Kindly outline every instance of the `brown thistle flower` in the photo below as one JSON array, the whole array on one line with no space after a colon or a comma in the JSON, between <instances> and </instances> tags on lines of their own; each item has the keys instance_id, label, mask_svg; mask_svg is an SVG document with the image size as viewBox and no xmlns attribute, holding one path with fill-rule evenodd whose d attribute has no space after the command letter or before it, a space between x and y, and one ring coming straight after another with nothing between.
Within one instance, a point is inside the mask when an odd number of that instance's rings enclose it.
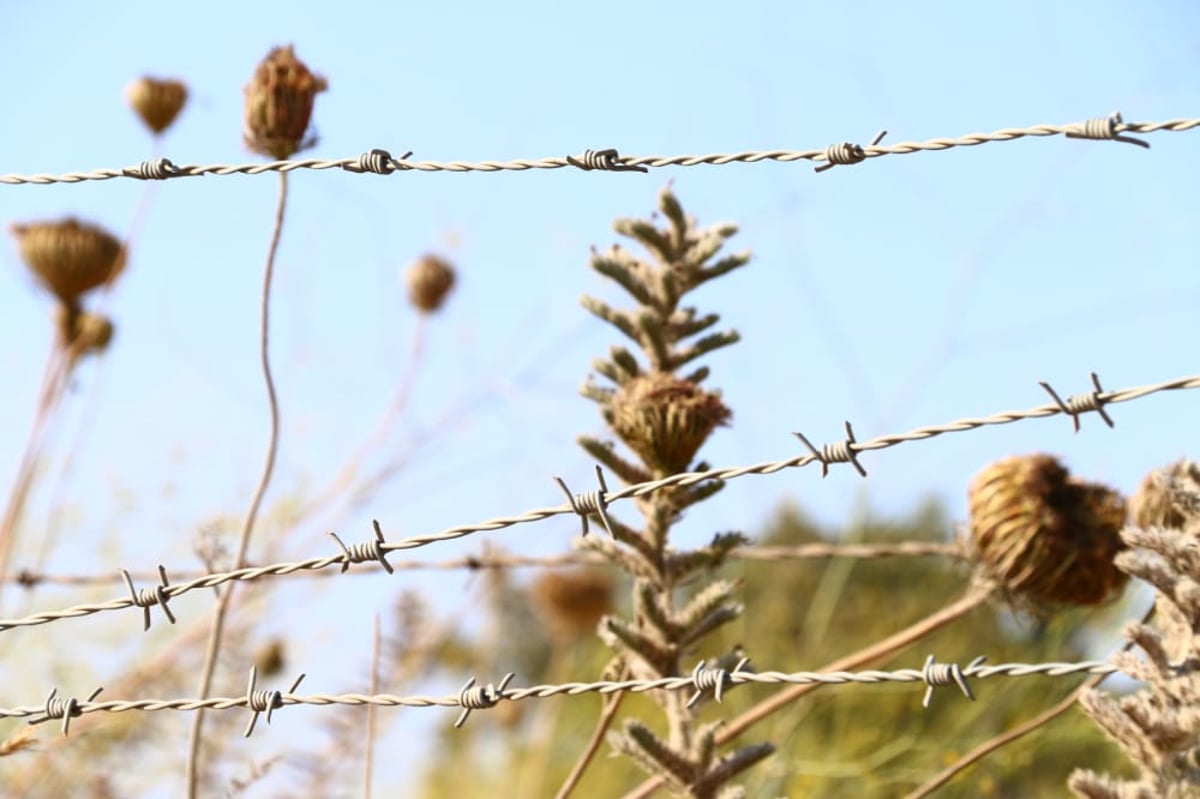
<instances>
[{"instance_id":1,"label":"brown thistle flower","mask_svg":"<svg viewBox=\"0 0 1200 799\"><path fill-rule=\"evenodd\" d=\"M160 134L170 126L186 103L188 93L186 85L182 81L144 76L129 84L125 91L126 99L147 127L156 135Z\"/></svg>"},{"instance_id":2,"label":"brown thistle flower","mask_svg":"<svg viewBox=\"0 0 1200 799\"><path fill-rule=\"evenodd\" d=\"M677 473L687 469L695 455L716 427L727 423L733 413L723 404L719 393L707 392L694 383L669 374L656 372L635 377L627 381L611 399L612 429L654 472L664 475Z\"/></svg>"},{"instance_id":3,"label":"brown thistle flower","mask_svg":"<svg viewBox=\"0 0 1200 799\"><path fill-rule=\"evenodd\" d=\"M984 568L1017 597L1041 604L1096 605L1111 597L1129 578L1114 565L1114 557L1124 546L1119 536L1126 517L1125 501L1117 492L1098 484L1088 483L1069 477L1067 470L1052 456L1039 454L1006 458L983 469L969 488L970 531L975 553Z\"/></svg>"},{"instance_id":4,"label":"brown thistle flower","mask_svg":"<svg viewBox=\"0 0 1200 799\"><path fill-rule=\"evenodd\" d=\"M1169 528L1182 528L1188 519L1200 515L1200 509L1184 505L1181 494L1169 490L1167 481L1177 481L1181 488L1190 489L1194 492L1200 492L1200 464L1186 459L1182 459L1163 468L1155 470L1145 477L1130 501L1131 516L1135 524L1144 528L1157 526Z\"/></svg>"},{"instance_id":5,"label":"brown thistle flower","mask_svg":"<svg viewBox=\"0 0 1200 799\"><path fill-rule=\"evenodd\" d=\"M125 249L117 238L98 226L70 218L59 222L42 222L10 225L10 230L17 239L22 257L39 281L68 307L76 307L82 295L115 279L124 267L126 259Z\"/></svg>"},{"instance_id":6,"label":"brown thistle flower","mask_svg":"<svg viewBox=\"0 0 1200 799\"><path fill-rule=\"evenodd\" d=\"M277 638L273 638L258 648L253 657L254 664L260 676L269 677L279 674L284 668L286 664L286 652L284 642Z\"/></svg>"},{"instance_id":7,"label":"brown thistle flower","mask_svg":"<svg viewBox=\"0 0 1200 799\"><path fill-rule=\"evenodd\" d=\"M405 279L410 302L421 313L433 313L441 308L456 282L456 276L453 266L443 258L432 254L426 254L413 263L406 272Z\"/></svg>"},{"instance_id":8,"label":"brown thistle flower","mask_svg":"<svg viewBox=\"0 0 1200 799\"><path fill-rule=\"evenodd\" d=\"M58 336L59 345L65 350L71 350L77 355L100 353L106 350L114 334L114 326L111 320L104 315L57 303L54 310L54 323Z\"/></svg>"},{"instance_id":9,"label":"brown thistle flower","mask_svg":"<svg viewBox=\"0 0 1200 799\"><path fill-rule=\"evenodd\" d=\"M281 160L315 144L315 137L306 138L313 109L315 95L329 88L326 79L311 72L305 64L296 58L293 47L289 46L273 48L258 66L252 79L245 88L244 141L251 150Z\"/></svg>"},{"instance_id":10,"label":"brown thistle flower","mask_svg":"<svg viewBox=\"0 0 1200 799\"><path fill-rule=\"evenodd\" d=\"M576 639L594 634L600 619L612 609L613 579L608 573L593 569L577 569L569 571L548 571L532 584L530 591L534 606L557 636L566 639Z\"/></svg>"}]
</instances>

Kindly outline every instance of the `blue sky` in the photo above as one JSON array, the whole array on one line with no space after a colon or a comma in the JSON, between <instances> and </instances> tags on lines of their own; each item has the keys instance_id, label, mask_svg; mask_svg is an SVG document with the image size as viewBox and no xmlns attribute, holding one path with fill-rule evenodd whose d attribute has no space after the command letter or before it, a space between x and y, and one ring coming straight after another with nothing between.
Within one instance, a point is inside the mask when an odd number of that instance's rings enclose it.
<instances>
[{"instance_id":1,"label":"blue sky","mask_svg":"<svg viewBox=\"0 0 1200 799\"><path fill-rule=\"evenodd\" d=\"M579 308L581 293L621 298L587 268L588 248L612 243L611 218L647 214L668 179L700 222L736 219L753 264L694 296L744 335L742 343L708 360L735 416L704 453L717 466L780 459L798 452L793 429L818 442L837 439L847 418L862 438L1046 401L1036 381L1049 379L1063 395L1086 390L1093 369L1114 389L1198 372L1197 132L1150 134L1152 148L1051 138L882 158L816 175L808 163L657 169L646 175L572 172L354 175L331 171L294 173L274 296L273 355L285 422L280 467L268 502L298 498L329 481L374 428L407 367L417 319L405 303L400 273L421 252L441 251L460 267L460 290L430 324L410 406L386 449L407 458L405 470L365 507L288 532L276 554L298 559L330 551L322 533L334 522L348 542L367 538L372 516L395 538L560 502L552 474L588 490L591 466L573 438L601 430L597 411L576 389L617 335ZM177 164L254 162L241 143L242 87L270 46L287 43L331 85L316 103L317 157L348 157L377 146L431 160L529 159L609 146L634 155L820 147L889 130L888 143L1098 117L1119 109L1128 121L1200 116L1195 8L1188 3L857 4L841 12L813 3L624 3L249 4L213 1L186 13L155 3L10 2L0 5L0 43L10 74L1 85L0 173L54 173L133 164L151 155L151 139L122 101L122 87L142 73L186 79L192 99L161 147ZM191 544L199 526L240 516L258 475L267 419L257 360L258 292L278 178L266 175L173 180L157 186L128 269L108 304L119 334L106 359L82 369L56 432L58 451L77 449L69 474L44 482L27 519L26 539L47 525L52 498L68 507L70 538L60 533L47 565L56 570L194 568ZM966 482L992 459L1037 450L1059 453L1075 472L1131 492L1145 471L1198 449L1192 426L1199 396L1185 391L1114 407L1115 430L1088 416L1078 436L1061 417L945 437L863 456L867 482L848 469L793 471L736 481L680 529L684 544L732 527L754 532L782 501L794 501L824 521L844 520L864 495L878 512L904 511L934 494L962 520ZM0 248L0 487L11 485L50 339L49 306L9 244ZM370 609L388 607L395 587L374 576L321 588L315 609L303 585L263 623L269 631L324 617L340 651L298 656L311 690L353 690L369 649ZM0 186L0 219L7 223L76 214L125 233L145 186L121 179L73 186ZM485 536L516 553L561 552L578 527L569 517ZM478 537L410 554L442 558L479 549ZM199 592L176 612L198 619L211 605ZM460 581L404 578L456 597ZM6 705L35 702L42 686L1 699ZM137 623L114 614L92 625Z\"/></svg>"}]
</instances>

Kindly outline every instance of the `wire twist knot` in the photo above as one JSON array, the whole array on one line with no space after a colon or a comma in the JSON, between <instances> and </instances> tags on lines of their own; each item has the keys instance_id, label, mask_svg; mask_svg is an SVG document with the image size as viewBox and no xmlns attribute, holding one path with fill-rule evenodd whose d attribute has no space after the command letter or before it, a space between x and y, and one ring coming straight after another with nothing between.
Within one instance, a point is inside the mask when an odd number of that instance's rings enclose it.
<instances>
[{"instance_id":1,"label":"wire twist knot","mask_svg":"<svg viewBox=\"0 0 1200 799\"><path fill-rule=\"evenodd\" d=\"M341 573L346 573L351 563L360 563L372 560L378 561L389 574L394 573L394 569L386 559L387 551L385 547L385 539L378 521L373 519L375 535L373 540L347 546L336 533L330 532L329 534L336 542L342 551L343 559Z\"/></svg>"},{"instance_id":2,"label":"wire twist knot","mask_svg":"<svg viewBox=\"0 0 1200 799\"><path fill-rule=\"evenodd\" d=\"M567 487L563 478L558 476L554 478L564 493L573 512L580 516L582 529L581 535L586 537L589 532L589 514L594 513L599 517L606 530L611 538L616 539L607 514L607 498L608 488L601 467L597 464L595 468L600 489L574 495Z\"/></svg>"},{"instance_id":3,"label":"wire twist knot","mask_svg":"<svg viewBox=\"0 0 1200 799\"><path fill-rule=\"evenodd\" d=\"M129 572L124 569L119 570L130 593L131 600L134 605L143 609L144 626L143 630L148 631L151 625L151 617L150 608L155 605L161 606L166 617L171 624L176 624L176 619L168 604L170 597L168 590L170 584L164 567L161 563L158 568L161 583L151 588L135 589Z\"/></svg>"},{"instance_id":4,"label":"wire twist knot","mask_svg":"<svg viewBox=\"0 0 1200 799\"><path fill-rule=\"evenodd\" d=\"M860 163L868 157L864 147L856 143L850 142L843 142L830 145L825 149L824 156L827 163L813 169L818 173L826 171L838 165L850 165ZM887 134L886 130L878 132L869 146L873 147L879 144Z\"/></svg>"},{"instance_id":5,"label":"wire twist knot","mask_svg":"<svg viewBox=\"0 0 1200 799\"><path fill-rule=\"evenodd\" d=\"M260 714L265 713L266 721L270 724L273 710L284 706L283 692L276 690L256 689L257 668L252 666L250 670L249 679L246 696L246 705L253 713L243 736L247 738L252 734ZM293 694L306 675L302 673L295 680L287 693Z\"/></svg>"},{"instance_id":6,"label":"wire twist knot","mask_svg":"<svg viewBox=\"0 0 1200 799\"><path fill-rule=\"evenodd\" d=\"M498 686L491 683L484 686L475 686L476 681L474 677L470 678L459 692L459 704L463 708L454 725L455 728L460 728L466 721L472 711L482 709L489 709L493 707L504 698L503 693L509 683L515 675L511 672L505 675Z\"/></svg>"},{"instance_id":7,"label":"wire twist knot","mask_svg":"<svg viewBox=\"0 0 1200 799\"><path fill-rule=\"evenodd\" d=\"M135 167L129 167L122 171L127 176L143 180L162 180L179 175L181 170L166 157L161 157L157 159L143 161Z\"/></svg>"},{"instance_id":8,"label":"wire twist knot","mask_svg":"<svg viewBox=\"0 0 1200 799\"><path fill-rule=\"evenodd\" d=\"M374 148L358 156L356 161L342 166L344 170L359 173L371 172L377 174L389 174L403 167L392 156L388 150L380 148ZM399 160L404 160L413 155L411 151L404 154Z\"/></svg>"},{"instance_id":9,"label":"wire twist knot","mask_svg":"<svg viewBox=\"0 0 1200 799\"><path fill-rule=\"evenodd\" d=\"M599 170L604 171L623 171L648 172L647 167L624 163L616 148L608 148L599 150L586 149L580 156L566 156L567 163L585 171Z\"/></svg>"},{"instance_id":10,"label":"wire twist knot","mask_svg":"<svg viewBox=\"0 0 1200 799\"><path fill-rule=\"evenodd\" d=\"M62 698L58 697L58 691L55 687L50 692L44 704L42 713L30 718L28 722L32 726L49 720L62 719L62 734L67 737L71 719L82 715L83 711L76 697ZM88 697L85 701L91 703L101 692L103 687L97 687Z\"/></svg>"},{"instance_id":11,"label":"wire twist knot","mask_svg":"<svg viewBox=\"0 0 1200 799\"><path fill-rule=\"evenodd\" d=\"M1106 117L1100 117L1087 120L1077 126L1075 130L1069 130L1065 133L1066 137L1071 138L1099 140L1113 140L1136 145L1147 149L1151 147L1148 142L1132 137L1119 134L1124 125L1122 115L1117 111Z\"/></svg>"},{"instance_id":12,"label":"wire twist knot","mask_svg":"<svg viewBox=\"0 0 1200 799\"><path fill-rule=\"evenodd\" d=\"M830 463L851 463L862 477L866 477L867 473L857 458L856 441L851 422L845 421L845 426L847 437L845 441L824 444L818 449L800 432L794 433L812 454L814 458L822 463L822 477L827 476Z\"/></svg>"},{"instance_id":13,"label":"wire twist knot","mask_svg":"<svg viewBox=\"0 0 1200 799\"><path fill-rule=\"evenodd\" d=\"M688 700L686 707L691 708L701 699L705 692L711 690L717 703L722 703L725 688L732 685L732 676L740 672L749 661L748 657L740 658L732 671L718 667L710 668L706 666L706 660L701 660L692 671L691 680L696 692Z\"/></svg>"},{"instance_id":14,"label":"wire twist knot","mask_svg":"<svg viewBox=\"0 0 1200 799\"><path fill-rule=\"evenodd\" d=\"M933 655L928 655L922 670L922 680L926 683L927 687L922 703L924 709L929 707L936 687L954 684L958 686L962 693L971 701L976 700L966 680L966 673L978 668L986 659L981 656L971 661L966 670L962 669L957 663L937 664Z\"/></svg>"},{"instance_id":15,"label":"wire twist knot","mask_svg":"<svg viewBox=\"0 0 1200 799\"><path fill-rule=\"evenodd\" d=\"M1104 391L1097 374L1092 371L1091 376L1094 388L1090 393L1069 395L1065 402L1052 387L1045 380L1039 383L1050 395L1063 413L1072 417L1074 430L1077 434L1081 430L1080 414L1093 411L1097 412L1109 427L1113 428L1115 424L1104 408L1107 401L1102 395Z\"/></svg>"}]
</instances>

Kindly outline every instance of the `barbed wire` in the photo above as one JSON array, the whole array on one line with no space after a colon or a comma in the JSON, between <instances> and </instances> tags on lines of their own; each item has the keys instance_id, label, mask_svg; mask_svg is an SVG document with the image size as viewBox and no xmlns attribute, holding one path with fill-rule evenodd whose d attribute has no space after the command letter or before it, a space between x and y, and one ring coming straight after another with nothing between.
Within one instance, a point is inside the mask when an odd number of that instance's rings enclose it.
<instances>
[{"instance_id":1,"label":"barbed wire","mask_svg":"<svg viewBox=\"0 0 1200 799\"><path fill-rule=\"evenodd\" d=\"M773 562L791 560L840 558L875 559L894 557L946 557L963 559L968 556L966 547L958 542L895 541L846 544L836 543L811 543L796 545L757 545L733 549L725 557L732 560ZM590 567L612 566L612 561L602 554L591 552L570 552L543 556L500 555L496 554L471 555L437 561L407 561L390 563L393 568L400 571L453 570L478 571L521 568ZM42 586L83 587L117 584L124 580L124 575L92 573L58 574L22 570L5 578L5 582L25 588ZM176 579L192 580L207 576L211 573L200 569L174 574ZM133 583L159 580L158 572L129 573ZM341 576L335 571L315 571L308 576L324 578ZM356 574L368 573L359 569Z\"/></svg>"},{"instance_id":2,"label":"barbed wire","mask_svg":"<svg viewBox=\"0 0 1200 799\"><path fill-rule=\"evenodd\" d=\"M720 703L726 691L740 685L756 685L922 683L927 686L922 705L928 707L936 687L954 686L970 700L975 698L968 681L1001 677L1058 676L1110 674L1119 671L1114 665L1101 661L1026 663L1007 663L986 667L983 656L976 658L964 667L954 663L939 663L929 655L923 667L891 670L817 672L747 671L748 659L743 657L732 670L698 663L690 675L652 679L607 680L536 685L524 688L508 688L514 674L507 673L498 684L477 685L472 677L457 694L439 696L347 693L298 695L294 692L306 675L298 675L288 691L258 689L256 668L251 668L246 695L225 697L94 701L103 689L97 688L84 700L61 696L54 688L42 705L0 709L0 718L27 718L32 725L61 719L63 735L68 734L71 719L95 713L248 709L253 712L244 735L250 736L261 713L265 713L269 724L273 711L291 705L329 706L334 705L423 708L440 707L461 709L454 726L461 727L472 711L492 708L501 701L516 701L588 694L641 693L652 691L692 690L689 707L709 695Z\"/></svg>"},{"instance_id":3,"label":"barbed wire","mask_svg":"<svg viewBox=\"0 0 1200 799\"><path fill-rule=\"evenodd\" d=\"M805 160L818 163L817 172L882 156L945 150L1024 138L1064 135L1069 138L1118 141L1148 148L1149 144L1126 133L1183 132L1200 126L1200 118L1184 118L1153 122L1124 122L1119 111L1106 116L1067 124L1042 124L1019 128L1004 128L988 133L971 133L957 138L937 138L886 145L880 143L886 132L878 133L869 145L841 142L823 148L802 150L783 149L688 155L621 156L616 149L585 150L581 155L500 161L410 161L411 152L395 159L387 150L375 148L359 156L336 159L303 159L247 164L176 165L165 157L131 166L61 174L0 175L0 184L54 184L126 178L156 180L213 175L254 175L270 172L336 169L356 173L391 174L397 172L491 172L557 169L572 167L586 171L646 172L650 168L729 165L733 163L790 162Z\"/></svg>"},{"instance_id":4,"label":"barbed wire","mask_svg":"<svg viewBox=\"0 0 1200 799\"><path fill-rule=\"evenodd\" d=\"M843 441L816 447L800 433L796 434L810 452L791 458L745 466L682 473L609 492L597 467L601 490L572 495L559 478L559 484L571 499L564 505L534 509L515 516L500 517L480 523L456 526L436 533L387 542L377 520L374 540L347 546L333 533L341 553L297 562L280 563L207 574L183 583L169 584L165 570L159 569L160 584L152 588L135 589L131 580L127 580L129 595L101 603L83 604L62 610L47 611L16 619L0 619L0 632L137 606L143 609L148 629L150 608L159 603L166 611L166 601L191 591L218 586L232 581L250 581L269 576L282 576L304 571L318 571L337 565L344 572L352 564L376 561L390 573L394 568L386 559L390 553L460 538L476 533L489 532L562 515L575 514L583 520L585 536L588 516L594 514L606 520L606 507L619 500L643 496L668 487L685 487L712 480L729 480L749 475L766 475L819 462L824 475L832 463L852 463L865 477L866 471L857 460L857 454L942 435L1030 419L1062 415L1071 416L1078 432L1079 415L1090 411L1101 412L1106 405L1131 401L1163 391L1200 388L1200 374L1167 381L1109 392L1103 391L1097 374L1092 373L1093 391L1061 398L1048 384L1041 384L1055 401L1024 410L1004 411L986 417L966 418L943 424L916 428L906 433L885 435L857 442L850 423L846 422L847 438Z\"/></svg>"}]
</instances>

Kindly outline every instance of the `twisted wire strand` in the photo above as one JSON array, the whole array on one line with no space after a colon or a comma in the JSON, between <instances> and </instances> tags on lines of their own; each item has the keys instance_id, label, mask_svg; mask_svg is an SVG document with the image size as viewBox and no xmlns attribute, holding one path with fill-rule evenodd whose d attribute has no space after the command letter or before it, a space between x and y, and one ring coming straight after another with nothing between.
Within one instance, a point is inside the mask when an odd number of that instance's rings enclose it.
<instances>
[{"instance_id":1,"label":"twisted wire strand","mask_svg":"<svg viewBox=\"0 0 1200 799\"><path fill-rule=\"evenodd\" d=\"M1122 135L1128 133L1183 132L1200 126L1200 118L1183 118L1152 122L1122 122L1119 115L1065 124L1042 124L1021 128L1004 128L988 133L977 132L958 137L903 142L887 145L876 143L861 145L847 142L806 150L780 149L697 155L619 156L614 149L587 150L580 156L553 157L499 161L410 161L407 156L397 159L378 147L355 157L335 159L303 159L247 164L176 165L165 158L128 167L59 174L0 174L0 185L74 183L125 178L157 180L214 175L255 175L271 172L337 169L358 174L389 174L393 172L486 172L519 171L572 167L586 171L643 171L647 168L710 166L767 161L785 163L803 160L824 164L820 169L883 156L942 150L1034 137L1064 135L1071 138L1106 139L1146 144Z\"/></svg>"},{"instance_id":2,"label":"twisted wire strand","mask_svg":"<svg viewBox=\"0 0 1200 799\"><path fill-rule=\"evenodd\" d=\"M1022 410L1004 411L989 416L966 418L948 423L917 428L906 433L892 434L846 444L853 453L889 448L907 442L924 440L943 434L1071 413L1070 409L1057 402ZM602 497L606 505L627 498L643 496L667 487L692 485L711 480L728 480L749 475L769 475L786 469L802 467L814 462L826 463L812 451L788 459L744 466L676 474L662 479L629 486ZM250 581L268 576L281 576L304 571L317 571L348 562L347 554L338 554L296 562L265 565L209 574L163 588L161 594L172 598L194 590L213 587L232 581ZM435 533L379 544L383 552L413 549L482 532L488 532L561 515L579 514L574 502L557 506L535 509L515 516L501 517L480 523L457 526ZM0 619L0 632L108 611L123 609L138 604L128 596L101 603L79 605L62 610L41 612L17 619ZM1163 382L1097 394L1097 403L1107 405L1131 401L1159 392L1200 388L1200 374Z\"/></svg>"},{"instance_id":3,"label":"twisted wire strand","mask_svg":"<svg viewBox=\"0 0 1200 799\"><path fill-rule=\"evenodd\" d=\"M294 681L289 691L255 689L253 672L247 695L233 697L185 698L94 701L99 688L85 700L59 697L56 688L43 705L0 708L0 718L27 718L32 725L58 719L66 720L94 713L106 713L248 709L255 715L294 705L327 706L335 705L422 708L437 707L462 709L455 726L461 726L467 712L489 709L501 701L516 701L588 694L641 693L652 691L712 691L719 683L726 691L741 684L780 685L819 683L829 685L898 683L923 683L930 687L950 687L943 673L929 669L931 657L923 668L828 672L742 671L741 665L731 671L699 668L690 675L646 680L595 681L536 685L523 688L507 688L511 673L498 683L476 686L473 678L457 693L441 696L347 693L298 695L294 692L304 674ZM1103 661L1028 663L1010 663L985 666L978 657L970 665L938 664L969 680L1009 677L1091 675L1116 673L1118 667Z\"/></svg>"}]
</instances>

